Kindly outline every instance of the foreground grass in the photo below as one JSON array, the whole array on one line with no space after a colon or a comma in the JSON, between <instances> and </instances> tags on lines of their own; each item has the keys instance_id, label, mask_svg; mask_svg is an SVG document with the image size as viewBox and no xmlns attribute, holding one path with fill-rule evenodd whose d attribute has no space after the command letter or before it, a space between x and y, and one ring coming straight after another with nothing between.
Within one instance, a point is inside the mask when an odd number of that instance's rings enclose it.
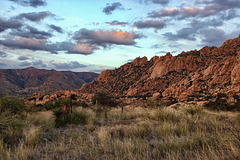
<instances>
[{"instance_id":1,"label":"foreground grass","mask_svg":"<svg viewBox=\"0 0 240 160\"><path fill-rule=\"evenodd\" d=\"M0 160L25 160L30 159L34 149L35 148L41 143L41 137L44 133L49 131L50 129L54 127L54 118L51 112L46 111L48 112L28 113L22 113L21 115L5 116L8 117L8 121L3 120L1 116L7 114L5 113L0 115L0 126L4 124L1 122L5 122L8 127L5 130L5 134L0 134Z\"/></svg>"},{"instance_id":2,"label":"foreground grass","mask_svg":"<svg viewBox=\"0 0 240 160\"><path fill-rule=\"evenodd\" d=\"M112 108L107 111L97 112L96 107L82 108L77 108L77 112L86 119L78 125L69 125L59 128L54 128L54 119L51 112L39 112L32 114L26 114L26 120L28 125L24 127L23 136L18 144L10 148L0 141L0 154L3 159L97 159L160 159L240 159L240 137L239 133L240 123L240 116L239 112L223 112L209 111L200 107L191 105L186 107L180 107L176 109L167 107L161 108L153 108L151 109L139 107L133 108L124 108L123 114L121 108Z\"/></svg>"}]
</instances>

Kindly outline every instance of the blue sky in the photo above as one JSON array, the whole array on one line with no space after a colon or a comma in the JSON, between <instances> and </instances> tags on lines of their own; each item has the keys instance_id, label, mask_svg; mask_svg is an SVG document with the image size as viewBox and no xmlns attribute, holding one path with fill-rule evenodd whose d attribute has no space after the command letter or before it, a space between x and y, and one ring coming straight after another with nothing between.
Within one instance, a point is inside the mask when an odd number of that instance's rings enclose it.
<instances>
[{"instance_id":1,"label":"blue sky","mask_svg":"<svg viewBox=\"0 0 240 160\"><path fill-rule=\"evenodd\" d=\"M34 67L46 69L81 71L90 71L98 73L106 69L113 69L135 59L133 58L147 56L149 59L154 56L163 56L166 52L170 52L174 55L180 54L183 51L187 51L195 49L199 49L204 46L220 46L225 40L237 37L240 33L240 1L237 0L140 0L63 0L0 0L0 69Z\"/></svg>"}]
</instances>

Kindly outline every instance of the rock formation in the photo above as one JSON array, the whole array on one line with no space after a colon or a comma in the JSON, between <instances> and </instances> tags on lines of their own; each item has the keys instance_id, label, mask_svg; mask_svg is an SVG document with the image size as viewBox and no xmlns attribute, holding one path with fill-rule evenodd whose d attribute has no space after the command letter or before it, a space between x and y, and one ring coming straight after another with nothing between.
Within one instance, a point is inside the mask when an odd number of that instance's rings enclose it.
<instances>
[{"instance_id":1,"label":"rock formation","mask_svg":"<svg viewBox=\"0 0 240 160\"><path fill-rule=\"evenodd\" d=\"M141 58L137 58L132 62L126 64L114 70L109 70L102 72L98 78L94 80L92 84L83 86L80 91L84 93L93 93L101 91L110 93L116 97L122 96L133 97L149 97L156 93L160 93L163 99L174 98L180 101L193 100L193 99L202 100L210 96L216 96L217 93L225 93L229 96L236 94L240 95L240 35L238 38L226 41L221 47L205 47L198 51L196 50L187 52L183 52L177 56L173 56L169 53L161 57L154 57L148 61L146 57Z\"/></svg>"},{"instance_id":2,"label":"rock formation","mask_svg":"<svg viewBox=\"0 0 240 160\"><path fill-rule=\"evenodd\" d=\"M187 52L183 52L177 56L173 56L169 53L162 57L155 56L148 61L146 57L141 58L139 57L132 62L127 63L114 70L105 70L90 84L84 84L81 89L75 90L78 98L86 98L91 99L96 92L106 92L117 98L131 98L133 99L140 98L144 99L152 96L154 100L160 98L167 101L171 100L174 101L203 101L208 100L214 97L219 93L223 93L227 94L229 101L235 95L240 95L240 35L238 38L226 41L221 47L205 47L199 50L195 50ZM55 95L45 95L43 98L50 100L58 97L55 92ZM67 96L67 92L63 91L62 97Z\"/></svg>"}]
</instances>

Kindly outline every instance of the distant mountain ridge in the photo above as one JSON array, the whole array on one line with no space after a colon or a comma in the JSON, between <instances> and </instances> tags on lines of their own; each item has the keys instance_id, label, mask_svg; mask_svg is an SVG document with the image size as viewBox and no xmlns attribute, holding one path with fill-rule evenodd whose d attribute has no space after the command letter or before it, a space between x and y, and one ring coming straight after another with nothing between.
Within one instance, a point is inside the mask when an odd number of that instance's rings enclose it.
<instances>
[{"instance_id":1,"label":"distant mountain ridge","mask_svg":"<svg viewBox=\"0 0 240 160\"><path fill-rule=\"evenodd\" d=\"M8 95L13 96L24 97L33 95L33 93L38 92L43 92L47 94L60 90L67 89L74 89L81 88L84 83L91 83L94 79L98 77L98 73L86 72L82 72L60 71L40 69L39 69L32 67L28 68L22 69L0 69L0 95Z\"/></svg>"}]
</instances>

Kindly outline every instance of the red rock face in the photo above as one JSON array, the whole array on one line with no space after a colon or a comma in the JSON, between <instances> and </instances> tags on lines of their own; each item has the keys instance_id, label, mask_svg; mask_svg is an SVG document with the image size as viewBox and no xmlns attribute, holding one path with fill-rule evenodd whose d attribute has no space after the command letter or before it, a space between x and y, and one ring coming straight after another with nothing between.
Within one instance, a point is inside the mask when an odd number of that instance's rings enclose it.
<instances>
[{"instance_id":1,"label":"red rock face","mask_svg":"<svg viewBox=\"0 0 240 160\"><path fill-rule=\"evenodd\" d=\"M229 96L236 94L240 95L240 35L238 38L226 41L221 47L205 47L198 51L196 50L187 52L183 52L177 56L173 56L169 53L161 57L156 56L148 61L146 57L141 58L137 58L132 62L124 65L114 70L103 71L97 79L91 85L86 85L80 89L80 92L87 93L93 93L103 91L111 94L116 97L125 96L132 97L143 96L151 96L155 93L160 93L163 98L172 97L180 101L185 101L194 98L202 99L208 96L213 96L219 93L225 93Z\"/></svg>"}]
</instances>

